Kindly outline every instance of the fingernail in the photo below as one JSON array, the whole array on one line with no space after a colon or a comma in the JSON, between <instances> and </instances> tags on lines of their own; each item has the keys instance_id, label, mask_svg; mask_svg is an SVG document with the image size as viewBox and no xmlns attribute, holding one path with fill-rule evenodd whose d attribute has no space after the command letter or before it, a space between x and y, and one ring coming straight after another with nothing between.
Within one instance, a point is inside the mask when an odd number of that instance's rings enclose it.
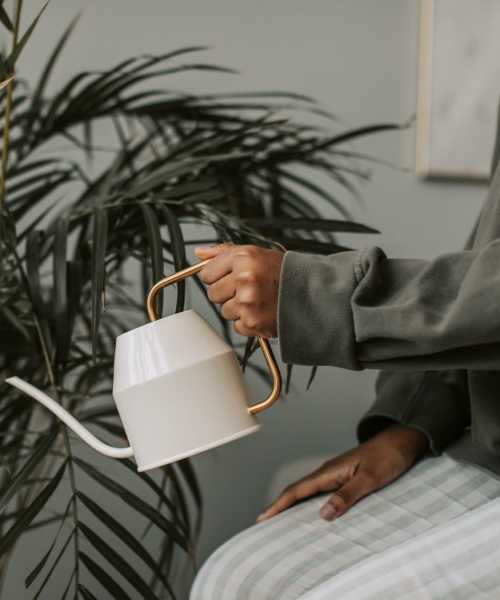
<instances>
[{"instance_id":1,"label":"fingernail","mask_svg":"<svg viewBox=\"0 0 500 600\"><path fill-rule=\"evenodd\" d=\"M336 514L336 511L334 507L329 503L327 503L321 508L320 513L320 517L324 519L325 520L330 521L334 519Z\"/></svg>"},{"instance_id":2,"label":"fingernail","mask_svg":"<svg viewBox=\"0 0 500 600\"><path fill-rule=\"evenodd\" d=\"M261 521L265 520L265 513L262 513L257 517L256 522L258 523L263 522Z\"/></svg>"}]
</instances>

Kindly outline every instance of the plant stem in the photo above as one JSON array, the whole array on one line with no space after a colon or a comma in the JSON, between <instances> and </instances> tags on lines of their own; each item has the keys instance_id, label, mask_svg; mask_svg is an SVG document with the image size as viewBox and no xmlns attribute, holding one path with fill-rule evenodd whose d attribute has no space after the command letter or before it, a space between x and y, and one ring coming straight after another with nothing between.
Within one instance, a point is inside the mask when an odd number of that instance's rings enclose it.
<instances>
[{"instance_id":1,"label":"plant stem","mask_svg":"<svg viewBox=\"0 0 500 600\"><path fill-rule=\"evenodd\" d=\"M4 126L2 152L0 168L0 210L4 207L5 201L5 197L6 179L8 163L10 136L10 129L13 94L13 79L7 86L6 92ZM22 8L23 0L17 0L12 40L12 50L14 50L18 41Z\"/></svg>"},{"instance_id":2,"label":"plant stem","mask_svg":"<svg viewBox=\"0 0 500 600\"><path fill-rule=\"evenodd\" d=\"M75 474L72 451L69 436L67 431L64 427L63 431L64 441L68 458L68 464L70 484L72 491L72 499L73 509L72 514L74 526L74 542L75 564L75 569L74 573L75 577L75 590L78 590L79 585L80 567L79 559L80 555L79 542L79 521L77 495L77 491Z\"/></svg>"}]
</instances>

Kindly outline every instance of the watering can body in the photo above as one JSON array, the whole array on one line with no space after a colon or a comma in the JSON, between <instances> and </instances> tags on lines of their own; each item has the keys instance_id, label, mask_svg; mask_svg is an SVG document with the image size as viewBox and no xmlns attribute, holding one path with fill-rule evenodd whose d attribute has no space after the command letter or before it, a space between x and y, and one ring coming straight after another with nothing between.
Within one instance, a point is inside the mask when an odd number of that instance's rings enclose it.
<instances>
[{"instance_id":1,"label":"watering can body","mask_svg":"<svg viewBox=\"0 0 500 600\"><path fill-rule=\"evenodd\" d=\"M148 296L147 305L150 322L118 336L115 349L113 395L130 447L116 448L103 443L49 396L16 376L5 380L42 404L99 453L116 458L135 457L139 472L171 463L226 443L257 431L260 426L254 415L272 405L280 395L281 377L268 342L264 337L258 340L273 381L272 389L266 400L249 407L248 396L239 364L233 349L194 311L190 310L158 319L154 308L157 295L161 289L200 271L208 261L204 261L165 278L152 287Z\"/></svg>"},{"instance_id":2,"label":"watering can body","mask_svg":"<svg viewBox=\"0 0 500 600\"><path fill-rule=\"evenodd\" d=\"M196 312L189 310L147 324L119 336L116 343L113 390L113 396L140 471L152 468L187 457L256 431L260 425L248 409L247 394L239 364L234 352Z\"/></svg>"}]
</instances>

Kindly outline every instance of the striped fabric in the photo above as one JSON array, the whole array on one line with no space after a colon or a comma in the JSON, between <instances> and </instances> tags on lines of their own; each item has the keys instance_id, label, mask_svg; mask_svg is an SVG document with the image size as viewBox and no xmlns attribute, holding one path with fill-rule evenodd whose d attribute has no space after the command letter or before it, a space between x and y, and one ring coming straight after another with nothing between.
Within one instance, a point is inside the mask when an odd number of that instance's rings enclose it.
<instances>
[{"instance_id":1,"label":"striped fabric","mask_svg":"<svg viewBox=\"0 0 500 600\"><path fill-rule=\"evenodd\" d=\"M364 499L341 518L331 523L321 520L317 514L325 498L316 497L293 508L267 522L254 526L231 539L210 557L198 575L189 600L328 600L339 597L352 600L401 598L430 599L500 598L500 538L500 480L473 466L459 463L447 456L425 459L392 485Z\"/></svg>"}]
</instances>

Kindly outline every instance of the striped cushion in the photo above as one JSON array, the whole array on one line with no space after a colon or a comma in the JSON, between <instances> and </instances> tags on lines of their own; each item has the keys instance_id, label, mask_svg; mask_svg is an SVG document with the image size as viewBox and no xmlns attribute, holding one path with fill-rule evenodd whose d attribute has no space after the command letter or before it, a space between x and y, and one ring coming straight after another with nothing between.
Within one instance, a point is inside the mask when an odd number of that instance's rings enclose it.
<instances>
[{"instance_id":1,"label":"striped cushion","mask_svg":"<svg viewBox=\"0 0 500 600\"><path fill-rule=\"evenodd\" d=\"M500 549L500 537L497 532L491 534L483 550L483 534L473 541L477 529L468 522L480 523L486 534L494 531L486 526L489 518L500 526L500 480L473 466L459 463L447 456L424 459L398 481L361 501L340 519L331 523L320 520L318 512L324 501L324 497L313 498L262 524L255 525L231 539L210 557L198 575L189 600L329 600L334 597L351 598L399 598L409 590L418 590L412 598L457 598L484 597L470 594L470 586L477 586L478 582L459 577L453 572L467 573L463 566L471 550L477 564L475 569L470 569L471 576L491 569L491 548L495 535ZM498 586L496 597L500 598L500 586L495 573L487 576L485 585ZM461 595L451 595L452 582L457 585ZM428 593L421 595L422 587L430 586ZM444 552L435 544L443 544Z\"/></svg>"}]
</instances>

